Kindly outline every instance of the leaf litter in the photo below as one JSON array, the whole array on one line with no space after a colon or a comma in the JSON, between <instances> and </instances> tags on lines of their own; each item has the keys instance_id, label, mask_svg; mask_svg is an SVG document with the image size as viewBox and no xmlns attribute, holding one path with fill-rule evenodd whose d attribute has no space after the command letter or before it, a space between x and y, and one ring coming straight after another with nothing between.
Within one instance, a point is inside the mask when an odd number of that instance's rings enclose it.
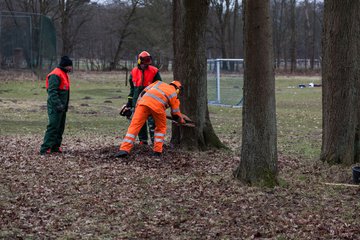
<instances>
[{"instance_id":1,"label":"leaf litter","mask_svg":"<svg viewBox=\"0 0 360 240\"><path fill-rule=\"evenodd\" d=\"M239 164L240 158L231 151L210 150L205 152L187 152L165 145L163 155L159 158L151 157L152 147L136 145L128 159L115 159L113 156L119 146L113 146L114 138L107 136L84 136L78 137L66 136L64 148L65 153L46 156L37 155L42 137L37 135L19 136L4 136L0 137L1 163L0 182L1 238L8 239L24 238L99 239L349 239L360 239L360 188L329 187L320 183L327 181L348 183L350 179L344 168L328 166L322 163L311 163L279 154L279 174L282 184L272 189L248 186L233 178L232 173Z\"/></svg>"}]
</instances>

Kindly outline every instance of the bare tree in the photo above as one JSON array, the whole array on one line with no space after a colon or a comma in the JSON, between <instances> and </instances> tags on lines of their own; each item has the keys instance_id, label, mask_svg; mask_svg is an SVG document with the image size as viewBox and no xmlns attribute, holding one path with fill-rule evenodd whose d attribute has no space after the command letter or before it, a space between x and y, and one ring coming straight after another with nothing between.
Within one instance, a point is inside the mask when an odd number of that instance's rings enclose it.
<instances>
[{"instance_id":1,"label":"bare tree","mask_svg":"<svg viewBox=\"0 0 360 240\"><path fill-rule=\"evenodd\" d=\"M244 100L243 113L243 128L241 152L241 160L239 165L235 172L235 176L239 179L247 183L258 185L274 186L277 182L277 141L276 118L275 95L275 83L273 63L272 33L270 11L270 0L244 0L243 5L245 8L245 20L244 24L245 44Z\"/></svg>"},{"instance_id":2,"label":"bare tree","mask_svg":"<svg viewBox=\"0 0 360 240\"><path fill-rule=\"evenodd\" d=\"M295 72L296 68L296 0L291 0L290 9L291 9L290 20L290 24L291 28L290 33L290 53L291 65L290 70L292 73Z\"/></svg>"},{"instance_id":3,"label":"bare tree","mask_svg":"<svg viewBox=\"0 0 360 240\"><path fill-rule=\"evenodd\" d=\"M60 31L62 43L62 49L60 55L68 55L72 54L75 46L79 43L78 40L79 40L78 36L82 27L85 23L91 19L91 15L86 10L86 6L91 0L79 0L75 1L59 0L58 7L58 11L60 22Z\"/></svg>"},{"instance_id":4,"label":"bare tree","mask_svg":"<svg viewBox=\"0 0 360 240\"><path fill-rule=\"evenodd\" d=\"M284 47L285 31L285 22L284 12L286 11L285 7L286 5L285 0L273 0L273 23L274 41L276 57L276 67L279 68L281 63L281 59L285 57L282 55Z\"/></svg>"},{"instance_id":5,"label":"bare tree","mask_svg":"<svg viewBox=\"0 0 360 240\"><path fill-rule=\"evenodd\" d=\"M230 1L228 0L211 0L211 3L214 9L217 18L218 24L216 31L218 39L218 44L220 45L221 51L221 57L223 58L227 58L228 56L227 40L226 36L229 31L230 15Z\"/></svg>"},{"instance_id":6,"label":"bare tree","mask_svg":"<svg viewBox=\"0 0 360 240\"><path fill-rule=\"evenodd\" d=\"M186 149L201 150L211 147L223 147L223 145L215 134L209 117L209 113L207 103L207 84L205 44L205 35L208 9L210 2L209 0L200 0L196 1L190 0L183 0L181 4L177 4L174 8L174 17L180 18L173 21L176 26L174 36L177 42L174 44L175 48L175 58L177 63L174 67L179 80L184 84L184 96L182 99L182 111L189 115L196 123L196 128L181 128L179 137L174 137L173 139L180 139L179 144Z\"/></svg>"},{"instance_id":7,"label":"bare tree","mask_svg":"<svg viewBox=\"0 0 360 240\"><path fill-rule=\"evenodd\" d=\"M322 103L323 107L323 130L321 160L333 164L351 164L359 160L360 146L359 138L360 106L360 47L359 39L360 35L360 1L346 0L342 1L332 0L326 0L324 11L323 52L323 67L322 71L323 89Z\"/></svg>"},{"instance_id":8,"label":"bare tree","mask_svg":"<svg viewBox=\"0 0 360 240\"><path fill-rule=\"evenodd\" d=\"M309 13L310 9L310 5L308 1L309 0L305 0L304 3L304 16L305 14L304 23L304 59L307 60L309 58L310 46L310 42L312 38L311 26L310 21L310 15ZM307 62L306 60L305 62L305 68L307 68Z\"/></svg>"},{"instance_id":9,"label":"bare tree","mask_svg":"<svg viewBox=\"0 0 360 240\"><path fill-rule=\"evenodd\" d=\"M237 29L239 13L239 10L240 8L238 0L234 0L234 5L233 18L232 35L228 38L231 39L230 46L231 51L230 53L230 57L235 58L236 56L236 49L235 44L238 43L236 40L236 36L238 32ZM229 33L230 35L230 30ZM242 41L238 41L240 42Z\"/></svg>"},{"instance_id":10,"label":"bare tree","mask_svg":"<svg viewBox=\"0 0 360 240\"><path fill-rule=\"evenodd\" d=\"M317 32L316 23L316 0L313 0L313 17L312 26L311 43L311 47L310 62L310 66L312 70L314 70L315 60L316 36L316 30Z\"/></svg>"},{"instance_id":11,"label":"bare tree","mask_svg":"<svg viewBox=\"0 0 360 240\"><path fill-rule=\"evenodd\" d=\"M24 12L34 13L38 13L43 15L47 15L55 11L57 3L57 0L9 0L5 0L5 3L9 11L16 11L16 10Z\"/></svg>"},{"instance_id":12,"label":"bare tree","mask_svg":"<svg viewBox=\"0 0 360 240\"><path fill-rule=\"evenodd\" d=\"M120 52L122 49L123 44L125 39L132 33L129 29L131 22L135 16L135 14L139 1L140 0L132 0L131 2L131 6L128 13L126 13L124 17L120 19L121 24L117 25L121 27L116 28L116 32L118 33L118 39L116 51L112 61L110 65L110 70L116 69L115 68L115 67L120 57Z\"/></svg>"}]
</instances>

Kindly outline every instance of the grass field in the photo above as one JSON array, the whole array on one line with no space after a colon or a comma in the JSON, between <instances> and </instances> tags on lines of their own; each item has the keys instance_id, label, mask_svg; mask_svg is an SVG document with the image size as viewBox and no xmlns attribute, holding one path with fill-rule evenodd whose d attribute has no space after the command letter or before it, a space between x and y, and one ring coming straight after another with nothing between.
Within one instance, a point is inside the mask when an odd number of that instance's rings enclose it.
<instances>
[{"instance_id":1,"label":"grass field","mask_svg":"<svg viewBox=\"0 0 360 240\"><path fill-rule=\"evenodd\" d=\"M168 145L169 133L162 160L150 157L151 150L149 146L136 146L128 161L119 161L112 157L129 124L126 119L118 115L120 107L124 104L129 90L125 83L125 75L121 73L91 73L79 72L72 74L71 101L64 137L64 148L67 152L61 155L39 156L38 152L47 122L46 103L46 93L43 81L39 81L27 73L0 72L0 215L0 238L9 239L229 239L360 239L360 187L343 185L334 186L323 183L351 184L351 167L329 166L319 161L321 142L321 88L297 88L298 84L321 83L320 77L277 76L276 83L279 165L279 186L273 189L245 186L232 177L232 171L239 165L241 140L241 108L209 106L211 120L216 133L231 150L211 150L204 152L186 152ZM223 96L231 96L242 89L236 82L224 87ZM170 74L161 74L166 82L172 81Z\"/></svg>"}]
</instances>

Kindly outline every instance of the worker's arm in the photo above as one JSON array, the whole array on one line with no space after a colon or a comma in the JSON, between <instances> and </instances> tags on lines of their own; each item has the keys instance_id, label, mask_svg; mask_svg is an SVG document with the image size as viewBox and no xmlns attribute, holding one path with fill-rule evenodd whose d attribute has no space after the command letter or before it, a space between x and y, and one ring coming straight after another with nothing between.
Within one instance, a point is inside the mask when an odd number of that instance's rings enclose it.
<instances>
[{"instance_id":1,"label":"worker's arm","mask_svg":"<svg viewBox=\"0 0 360 240\"><path fill-rule=\"evenodd\" d=\"M56 75L54 74L49 76L49 81L48 79L49 84L48 89L48 101L50 105L58 111L60 112L64 110L65 110L65 105L61 100L58 93L60 84L60 78Z\"/></svg>"},{"instance_id":2,"label":"worker's arm","mask_svg":"<svg viewBox=\"0 0 360 240\"><path fill-rule=\"evenodd\" d=\"M159 71L158 70L154 77L152 83L158 80L161 81L162 81L162 79Z\"/></svg>"},{"instance_id":3,"label":"worker's arm","mask_svg":"<svg viewBox=\"0 0 360 240\"><path fill-rule=\"evenodd\" d=\"M182 116L180 109L180 102L176 95L175 97L171 98L170 99L169 104L171 108L171 113L173 120L177 121L177 122L182 124L186 122L185 121Z\"/></svg>"},{"instance_id":4,"label":"worker's arm","mask_svg":"<svg viewBox=\"0 0 360 240\"><path fill-rule=\"evenodd\" d=\"M129 82L130 88L130 92L128 96L128 101L126 105L126 106L131 108L132 106L134 91L134 84L132 80L132 76L130 73Z\"/></svg>"}]
</instances>

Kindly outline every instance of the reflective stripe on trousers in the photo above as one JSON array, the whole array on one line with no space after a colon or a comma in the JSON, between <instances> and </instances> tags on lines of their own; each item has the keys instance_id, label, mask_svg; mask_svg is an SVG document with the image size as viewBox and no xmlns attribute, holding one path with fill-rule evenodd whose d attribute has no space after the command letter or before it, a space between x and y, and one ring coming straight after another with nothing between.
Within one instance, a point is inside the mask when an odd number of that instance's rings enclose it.
<instances>
[{"instance_id":1,"label":"reflective stripe on trousers","mask_svg":"<svg viewBox=\"0 0 360 240\"><path fill-rule=\"evenodd\" d=\"M129 127L127 133L124 138L120 146L120 150L124 150L125 151L130 152L134 144L136 137L144 124L151 113L151 109L145 106L140 105L135 108L135 112L133 116Z\"/></svg>"},{"instance_id":2,"label":"reflective stripe on trousers","mask_svg":"<svg viewBox=\"0 0 360 240\"><path fill-rule=\"evenodd\" d=\"M136 136L137 136L141 128L151 114L155 122L155 126L154 143L153 150L156 152L162 152L163 148L164 140L166 132L166 111L156 112L150 108L144 105L138 105L135 110L135 112L127 132L121 145L119 150L124 150L130 152L134 144Z\"/></svg>"}]
</instances>

